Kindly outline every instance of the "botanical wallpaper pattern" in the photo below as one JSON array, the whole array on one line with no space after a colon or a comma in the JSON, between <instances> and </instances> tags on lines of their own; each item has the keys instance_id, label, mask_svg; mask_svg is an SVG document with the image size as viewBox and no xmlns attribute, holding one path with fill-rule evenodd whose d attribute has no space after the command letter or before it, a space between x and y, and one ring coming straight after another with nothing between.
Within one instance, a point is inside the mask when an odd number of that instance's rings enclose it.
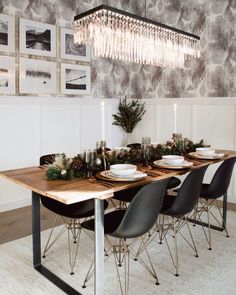
<instances>
[{"instance_id":1,"label":"botanical wallpaper pattern","mask_svg":"<svg viewBox=\"0 0 236 295\"><path fill-rule=\"evenodd\" d=\"M190 32L200 36L201 55L200 59L186 62L185 68L176 70L136 64L132 64L106 59L91 59L92 81L91 96L95 98L117 98L126 96L133 98L156 98L226 97L236 97L236 0L146 0L146 17ZM73 20L74 15L78 14L101 4L106 4L140 15L145 16L145 0L120 0L116 1L106 0L36 0L0 0L0 13L15 15L21 17L49 23L64 27L70 27Z\"/></svg>"}]
</instances>

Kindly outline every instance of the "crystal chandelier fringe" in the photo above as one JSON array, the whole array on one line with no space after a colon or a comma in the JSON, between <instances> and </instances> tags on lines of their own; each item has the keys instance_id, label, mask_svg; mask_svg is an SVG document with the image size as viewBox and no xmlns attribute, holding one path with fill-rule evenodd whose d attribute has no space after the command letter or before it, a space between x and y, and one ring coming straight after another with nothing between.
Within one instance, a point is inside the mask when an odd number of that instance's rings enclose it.
<instances>
[{"instance_id":1,"label":"crystal chandelier fringe","mask_svg":"<svg viewBox=\"0 0 236 295\"><path fill-rule=\"evenodd\" d=\"M147 21L105 9L101 9L81 18L75 17L75 42L80 44L85 43L93 46L95 56L100 57L116 59L123 61L159 66L163 67L180 68L184 67L185 60L192 58L199 58L199 54L198 43L199 37L192 35L188 33L184 34L180 32L156 25Z\"/></svg>"}]
</instances>

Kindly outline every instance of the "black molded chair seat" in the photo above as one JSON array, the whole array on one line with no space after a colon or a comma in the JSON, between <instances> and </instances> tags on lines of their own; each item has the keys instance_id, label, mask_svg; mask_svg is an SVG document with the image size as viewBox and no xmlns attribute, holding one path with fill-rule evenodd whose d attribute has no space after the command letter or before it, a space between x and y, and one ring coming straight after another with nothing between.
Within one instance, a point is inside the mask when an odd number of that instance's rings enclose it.
<instances>
[{"instance_id":1,"label":"black molded chair seat","mask_svg":"<svg viewBox=\"0 0 236 295\"><path fill-rule=\"evenodd\" d=\"M171 177L167 187L167 189L171 189L176 187L180 185L181 184L181 180L179 178L175 177Z\"/></svg>"},{"instance_id":2,"label":"black molded chair seat","mask_svg":"<svg viewBox=\"0 0 236 295\"><path fill-rule=\"evenodd\" d=\"M158 181L142 187L133 198L127 210L115 210L104 215L104 231L106 235L118 238L120 243L116 245L112 245L115 261L120 267L124 262L125 278L124 280L125 284L125 293L123 290L119 273L118 267L116 267L117 273L119 280L122 294L128 294L129 280L129 271L125 271L129 268L129 256L130 250L129 246L126 242L126 239L136 238L145 234L152 228L156 221L161 208L163 199L169 179ZM155 280L157 285L159 284L157 276L149 255L147 249L145 249L151 266L150 268L145 262L145 268ZM95 221L92 218L91 220L82 222L81 226L89 230L94 231L95 227L94 225ZM83 287L86 288L86 283L91 275L89 271L85 279Z\"/></svg>"},{"instance_id":3,"label":"black molded chair seat","mask_svg":"<svg viewBox=\"0 0 236 295\"><path fill-rule=\"evenodd\" d=\"M167 243L166 234L169 230L173 230L173 236L175 243L175 260L173 259L173 255L170 250L169 245L168 247L176 272L175 276L179 276L178 250L176 236L180 231L182 229L183 225L187 224L187 229L189 233L192 244L181 234L194 251L196 257L198 257L198 253L190 228L188 225L188 215L195 207L198 201L199 196L201 188L202 182L207 166L202 166L192 170L185 179L178 192L176 196L166 194L163 200L161 211L161 214L171 216L172 218L169 222L169 224L165 224L164 217L162 223L159 224L160 228L160 244L164 237Z\"/></svg>"},{"instance_id":4,"label":"black molded chair seat","mask_svg":"<svg viewBox=\"0 0 236 295\"><path fill-rule=\"evenodd\" d=\"M221 197L227 192L230 182L233 169L236 161L236 157L232 157L223 161L221 165L219 166L212 179L210 184L203 184L202 187L200 195L201 198L210 199L216 199Z\"/></svg>"},{"instance_id":5,"label":"black molded chair seat","mask_svg":"<svg viewBox=\"0 0 236 295\"><path fill-rule=\"evenodd\" d=\"M127 147L129 147L133 149L141 149L141 145L142 147L141 143L131 143L133 144L128 144Z\"/></svg>"},{"instance_id":6,"label":"black molded chair seat","mask_svg":"<svg viewBox=\"0 0 236 295\"><path fill-rule=\"evenodd\" d=\"M114 194L113 198L120 201L130 203L134 197L135 195L143 186L139 186L132 188L114 193ZM181 184L181 180L176 177L171 177L167 186L167 189L171 189Z\"/></svg>"},{"instance_id":7,"label":"black molded chair seat","mask_svg":"<svg viewBox=\"0 0 236 295\"><path fill-rule=\"evenodd\" d=\"M115 231L120 224L123 218L126 211L127 210L116 210L114 211L113 211L104 215L104 233L106 234L110 234ZM89 219L91 220L85 221L80 225L86 229L91 230L89 231L94 231L94 219Z\"/></svg>"},{"instance_id":8,"label":"black molded chair seat","mask_svg":"<svg viewBox=\"0 0 236 295\"><path fill-rule=\"evenodd\" d=\"M154 224L157 218L161 208L164 194L168 183L169 179L166 179L149 184L140 189L133 199L127 210L115 210L111 212L104 215L104 224L105 232L110 233L108 234L115 237L124 238L134 238L142 235L148 231ZM86 221L81 224L83 228L84 227L91 230L94 230L94 219L89 220L91 221ZM115 230L111 231L112 227Z\"/></svg>"},{"instance_id":9,"label":"black molded chair seat","mask_svg":"<svg viewBox=\"0 0 236 295\"><path fill-rule=\"evenodd\" d=\"M51 211L62 216L70 218L84 218L89 217L94 215L94 201L93 199L73 204L67 205L55 200L45 197L41 197L41 201L44 206ZM105 210L108 206L108 202L104 200L104 208Z\"/></svg>"},{"instance_id":10,"label":"black molded chair seat","mask_svg":"<svg viewBox=\"0 0 236 295\"><path fill-rule=\"evenodd\" d=\"M130 203L136 194L143 186L144 185L138 185L140 186L133 187L129 189L121 191L114 193L113 199L118 200L124 202ZM171 189L181 184L181 180L179 178L175 177L171 177L167 186L167 189Z\"/></svg>"},{"instance_id":11,"label":"black molded chair seat","mask_svg":"<svg viewBox=\"0 0 236 295\"><path fill-rule=\"evenodd\" d=\"M209 246L209 250L212 250L211 227L222 231L223 229L226 233L226 237L230 237L229 236L226 224L227 208L227 192L230 182L234 166L236 161L236 156L225 159L221 164L216 171L210 183L208 184L204 183L201 188L200 197L205 202L199 202L198 206L196 209L195 219L198 213L198 220L201 221L201 216L204 211L207 215L208 225L208 238L206 235L205 230L204 232ZM210 217L214 217L214 221L216 221L220 225L222 220L222 226L219 227L211 224ZM218 203L218 198L222 197L224 195L223 207L222 211ZM218 210L219 221L214 211L210 211L213 204L215 205Z\"/></svg>"},{"instance_id":12,"label":"black molded chair seat","mask_svg":"<svg viewBox=\"0 0 236 295\"><path fill-rule=\"evenodd\" d=\"M161 213L168 211L171 207L175 201L175 199L176 197L172 195L165 195L163 201L162 207L161 209Z\"/></svg>"},{"instance_id":13,"label":"black molded chair seat","mask_svg":"<svg viewBox=\"0 0 236 295\"><path fill-rule=\"evenodd\" d=\"M55 217L51 231L43 253L43 258L51 247L65 231L65 227L61 227L63 228L57 234L53 234L55 228L59 217L65 217L73 220L73 222L63 219L63 221L66 227L68 234L69 261L71 270L70 273L74 275L74 270L77 254L80 237L81 230L80 221L79 219L93 216L95 212L94 200L93 199L80 202L73 204L67 205L60 202L56 200L51 199L47 197L41 196L41 201L44 207L45 207L52 212L55 213ZM56 154L48 154L40 157L40 165L45 165L52 164L55 160ZM104 200L104 209L108 208L108 202Z\"/></svg>"},{"instance_id":14,"label":"black molded chair seat","mask_svg":"<svg viewBox=\"0 0 236 295\"><path fill-rule=\"evenodd\" d=\"M207 192L210 186L210 184L203 183L201 189L200 197L206 199L210 199L210 197Z\"/></svg>"},{"instance_id":15,"label":"black molded chair seat","mask_svg":"<svg viewBox=\"0 0 236 295\"><path fill-rule=\"evenodd\" d=\"M176 197L171 196L174 200L172 206L168 208L165 212L163 207L161 210L161 212L167 215L179 216L183 216L191 212L197 204L200 193L203 178L206 170L208 166L204 166L202 167L193 169L188 175L181 186ZM165 199L168 200L166 196L163 203L165 203ZM168 202L170 201L166 201L166 207Z\"/></svg>"},{"instance_id":16,"label":"black molded chair seat","mask_svg":"<svg viewBox=\"0 0 236 295\"><path fill-rule=\"evenodd\" d=\"M134 197L136 194L143 186L136 186L138 187L134 187L126 190L115 192L113 198L120 201L127 202L131 202Z\"/></svg>"}]
</instances>

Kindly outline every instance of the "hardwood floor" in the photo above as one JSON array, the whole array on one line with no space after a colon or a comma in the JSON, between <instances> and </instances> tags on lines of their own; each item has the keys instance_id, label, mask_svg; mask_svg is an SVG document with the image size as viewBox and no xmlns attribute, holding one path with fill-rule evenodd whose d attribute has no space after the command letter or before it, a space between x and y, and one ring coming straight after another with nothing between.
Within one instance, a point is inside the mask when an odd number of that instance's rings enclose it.
<instances>
[{"instance_id":1,"label":"hardwood floor","mask_svg":"<svg viewBox=\"0 0 236 295\"><path fill-rule=\"evenodd\" d=\"M30 235L31 235L32 231L31 212L31 205L26 207L1 213L0 214L0 244L2 244L14 240ZM46 209L45 207L41 206L41 229L44 230L50 228L52 224L55 214Z\"/></svg>"}]
</instances>

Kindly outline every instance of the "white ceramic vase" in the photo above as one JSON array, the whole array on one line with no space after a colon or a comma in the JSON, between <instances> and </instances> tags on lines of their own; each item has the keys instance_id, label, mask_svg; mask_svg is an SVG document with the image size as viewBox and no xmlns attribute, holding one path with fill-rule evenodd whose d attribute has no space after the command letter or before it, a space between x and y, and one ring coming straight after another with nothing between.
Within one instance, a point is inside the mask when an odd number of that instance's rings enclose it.
<instances>
[{"instance_id":1,"label":"white ceramic vase","mask_svg":"<svg viewBox=\"0 0 236 295\"><path fill-rule=\"evenodd\" d=\"M136 143L137 141L135 138L133 131L132 133L123 132L125 133L123 135L122 146L125 147L129 144Z\"/></svg>"}]
</instances>

